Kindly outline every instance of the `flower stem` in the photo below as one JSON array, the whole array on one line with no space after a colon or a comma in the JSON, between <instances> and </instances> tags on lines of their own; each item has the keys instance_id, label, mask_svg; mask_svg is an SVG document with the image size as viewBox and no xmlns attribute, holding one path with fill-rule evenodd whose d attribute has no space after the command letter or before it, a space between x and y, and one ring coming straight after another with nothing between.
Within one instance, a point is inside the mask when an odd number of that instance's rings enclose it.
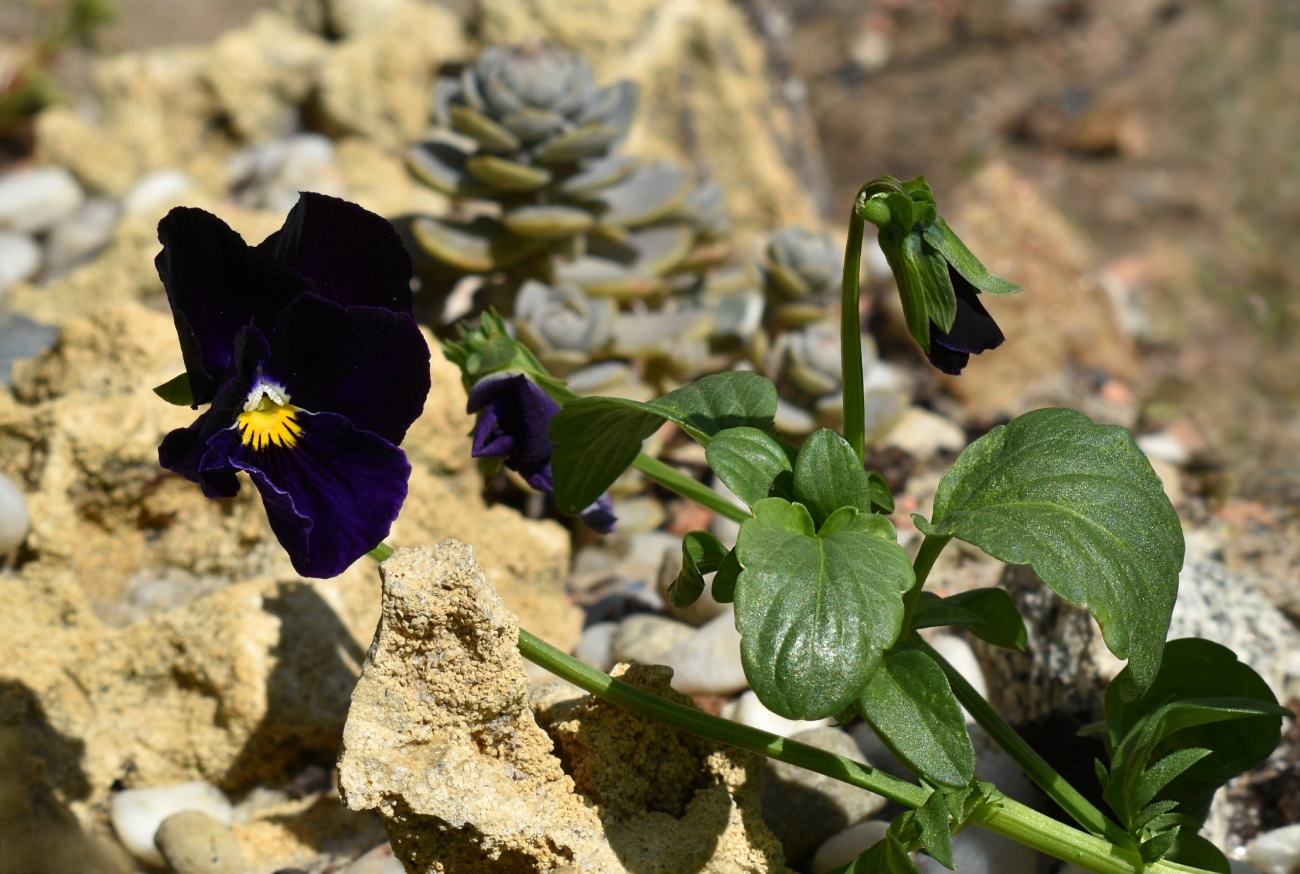
<instances>
[{"instance_id":1,"label":"flower stem","mask_svg":"<svg viewBox=\"0 0 1300 874\"><path fill-rule=\"evenodd\" d=\"M700 504L733 521L742 522L749 518L751 514L745 509L736 505L700 482L643 452L636 457L633 465L651 479L669 489Z\"/></svg>"},{"instance_id":2,"label":"flower stem","mask_svg":"<svg viewBox=\"0 0 1300 874\"><path fill-rule=\"evenodd\" d=\"M841 344L844 426L844 437L856 453L861 464L865 458L865 403L862 358L860 305L860 278L864 222L855 209L851 214L845 253L842 285Z\"/></svg>"},{"instance_id":3,"label":"flower stem","mask_svg":"<svg viewBox=\"0 0 1300 874\"><path fill-rule=\"evenodd\" d=\"M376 562L381 563L393 555L394 549L386 543L381 541L378 545L368 552L367 556Z\"/></svg>"},{"instance_id":4,"label":"flower stem","mask_svg":"<svg viewBox=\"0 0 1300 874\"><path fill-rule=\"evenodd\" d=\"M916 606L928 576L941 552L951 540L952 536L925 535L913 565L915 580L913 585L904 596L904 617L902 629L910 630Z\"/></svg>"},{"instance_id":5,"label":"flower stem","mask_svg":"<svg viewBox=\"0 0 1300 874\"><path fill-rule=\"evenodd\" d=\"M1127 832L1090 802L1056 771L1012 728L956 669L916 634L912 639L935 660L945 673L956 697L988 734L1050 798L1083 827L1116 845L1133 848L1133 840Z\"/></svg>"},{"instance_id":6,"label":"flower stem","mask_svg":"<svg viewBox=\"0 0 1300 874\"><path fill-rule=\"evenodd\" d=\"M801 767L874 792L911 809L923 805L931 791L891 776L853 760L674 703L617 680L582 663L521 628L518 643L521 655L570 683L637 714L727 744ZM970 822L1052 856L1102 874L1194 874L1200 870L1165 861L1145 865L1135 851L1073 828L1005 797L976 807Z\"/></svg>"}]
</instances>

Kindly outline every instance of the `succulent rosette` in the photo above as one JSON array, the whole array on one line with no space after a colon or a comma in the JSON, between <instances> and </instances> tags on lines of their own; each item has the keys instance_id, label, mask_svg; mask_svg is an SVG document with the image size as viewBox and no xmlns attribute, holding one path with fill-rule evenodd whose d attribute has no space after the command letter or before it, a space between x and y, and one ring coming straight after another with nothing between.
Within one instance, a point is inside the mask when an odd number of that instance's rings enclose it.
<instances>
[{"instance_id":1,"label":"succulent rosette","mask_svg":"<svg viewBox=\"0 0 1300 874\"><path fill-rule=\"evenodd\" d=\"M887 175L863 188L855 207L860 217L880 227L879 241L896 281L909 331L936 369L956 376L968 365L970 356L999 347L1006 338L977 296L982 293L1004 295L1020 292L1020 287L989 272L938 214L935 199L923 176L902 183Z\"/></svg>"},{"instance_id":2,"label":"succulent rosette","mask_svg":"<svg viewBox=\"0 0 1300 874\"><path fill-rule=\"evenodd\" d=\"M411 261L391 223L357 205L319 194L303 193L281 229L254 248L215 215L193 208L175 208L158 225L163 249L155 261L173 312L187 373L158 390L169 400L211 405L191 426L168 433L158 450L162 466L198 483L208 497L233 497L240 489L237 472L246 471L261 494L272 529L301 575L333 577L384 540L406 496L411 467L399 446L412 422L420 415L430 387L428 347L412 316Z\"/></svg>"}]
</instances>

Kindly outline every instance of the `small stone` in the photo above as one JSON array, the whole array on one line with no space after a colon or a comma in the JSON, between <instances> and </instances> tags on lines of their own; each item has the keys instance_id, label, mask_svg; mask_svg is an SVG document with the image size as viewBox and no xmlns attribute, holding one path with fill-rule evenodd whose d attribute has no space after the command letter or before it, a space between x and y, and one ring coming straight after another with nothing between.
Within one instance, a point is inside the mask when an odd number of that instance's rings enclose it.
<instances>
[{"instance_id":1,"label":"small stone","mask_svg":"<svg viewBox=\"0 0 1300 874\"><path fill-rule=\"evenodd\" d=\"M1149 459L1162 461L1175 466L1183 466L1191 460L1191 453L1178 437L1167 432L1157 433L1145 434L1136 438L1137 445Z\"/></svg>"},{"instance_id":2,"label":"small stone","mask_svg":"<svg viewBox=\"0 0 1300 874\"><path fill-rule=\"evenodd\" d=\"M681 552L681 538L664 531L646 531L628 536L621 533L602 542L582 549L576 554L567 583L571 591L586 592L612 580L632 582L642 581L653 586L667 551Z\"/></svg>"},{"instance_id":3,"label":"small stone","mask_svg":"<svg viewBox=\"0 0 1300 874\"><path fill-rule=\"evenodd\" d=\"M816 427L816 422L810 412L782 398L778 399L775 420L776 427L783 433L795 435L810 434Z\"/></svg>"},{"instance_id":4,"label":"small stone","mask_svg":"<svg viewBox=\"0 0 1300 874\"><path fill-rule=\"evenodd\" d=\"M695 628L683 622L652 614L640 613L628 617L620 623L612 639L612 655L614 662L638 662L644 664L656 664L662 656L678 644L691 638L697 633Z\"/></svg>"},{"instance_id":5,"label":"small stone","mask_svg":"<svg viewBox=\"0 0 1300 874\"><path fill-rule=\"evenodd\" d=\"M952 844L956 870L962 874L1037 874L1039 855L1036 851L1022 844L980 828L969 828L952 837ZM949 871L935 859L918 852L914 857L921 874L937 874Z\"/></svg>"},{"instance_id":6,"label":"small stone","mask_svg":"<svg viewBox=\"0 0 1300 874\"><path fill-rule=\"evenodd\" d=\"M58 275L95 254L111 240L119 215L119 209L114 201L104 198L96 198L86 202L77 212L63 219L52 228L46 241L45 258L45 278Z\"/></svg>"},{"instance_id":7,"label":"small stone","mask_svg":"<svg viewBox=\"0 0 1300 874\"><path fill-rule=\"evenodd\" d=\"M799 865L827 839L851 825L878 813L885 806L885 799L874 793L821 774L772 759L767 765L763 802L764 819L783 844L787 864ZM835 727L817 727L794 734L793 739L848 758L859 759L857 746L849 735Z\"/></svg>"},{"instance_id":8,"label":"small stone","mask_svg":"<svg viewBox=\"0 0 1300 874\"><path fill-rule=\"evenodd\" d=\"M956 669L958 673L978 691L981 696L987 698L988 691L985 677L977 656L969 643L953 634L935 633L925 636L928 644Z\"/></svg>"},{"instance_id":9,"label":"small stone","mask_svg":"<svg viewBox=\"0 0 1300 874\"><path fill-rule=\"evenodd\" d=\"M767 709L752 690L748 690L724 709L723 716L736 722L784 737L792 737L796 734L832 725L832 719L809 721L787 719ZM851 752L855 757L858 753L855 746Z\"/></svg>"},{"instance_id":10,"label":"small stone","mask_svg":"<svg viewBox=\"0 0 1300 874\"><path fill-rule=\"evenodd\" d=\"M661 502L653 498L641 496L614 501L614 513L617 519L617 530L628 535L646 533L659 528L667 517Z\"/></svg>"},{"instance_id":11,"label":"small stone","mask_svg":"<svg viewBox=\"0 0 1300 874\"><path fill-rule=\"evenodd\" d=\"M395 855L391 847L387 842L368 851L340 870L338 874L405 874L405 870L401 862Z\"/></svg>"},{"instance_id":12,"label":"small stone","mask_svg":"<svg viewBox=\"0 0 1300 874\"><path fill-rule=\"evenodd\" d=\"M0 382L7 386L11 384L11 371L14 363L21 359L34 357L52 346L59 338L59 329L53 326L42 324L18 313L0 312Z\"/></svg>"},{"instance_id":13,"label":"small stone","mask_svg":"<svg viewBox=\"0 0 1300 874\"><path fill-rule=\"evenodd\" d=\"M0 231L0 294L16 283L29 279L37 273L41 266L42 254L39 244L25 233Z\"/></svg>"},{"instance_id":14,"label":"small stone","mask_svg":"<svg viewBox=\"0 0 1300 874\"><path fill-rule=\"evenodd\" d=\"M9 229L36 234L47 229L79 208L84 200L83 192L70 172L57 166L11 172L0 178L0 229Z\"/></svg>"},{"instance_id":15,"label":"small stone","mask_svg":"<svg viewBox=\"0 0 1300 874\"><path fill-rule=\"evenodd\" d=\"M895 446L920 459L928 459L941 452L960 452L966 445L965 433L957 424L946 418L919 407L910 407L884 438L885 445Z\"/></svg>"},{"instance_id":16,"label":"small stone","mask_svg":"<svg viewBox=\"0 0 1300 874\"><path fill-rule=\"evenodd\" d=\"M175 874L241 874L245 868L242 847L227 825L200 811L188 810L170 816L159 826L155 839L157 848Z\"/></svg>"},{"instance_id":17,"label":"small stone","mask_svg":"<svg viewBox=\"0 0 1300 874\"><path fill-rule=\"evenodd\" d=\"M0 561L12 554L25 539L30 523L25 495L16 483L4 474L0 474Z\"/></svg>"},{"instance_id":18,"label":"small stone","mask_svg":"<svg viewBox=\"0 0 1300 874\"><path fill-rule=\"evenodd\" d=\"M249 147L234 155L228 163L227 170L237 201L242 205L286 214L298 200L299 192L308 191L337 196L347 194L347 183L335 161L335 143L323 134L307 133Z\"/></svg>"},{"instance_id":19,"label":"small stone","mask_svg":"<svg viewBox=\"0 0 1300 874\"><path fill-rule=\"evenodd\" d=\"M1177 466L1161 459L1152 457L1148 459L1153 470L1161 481L1163 489L1172 504L1176 506L1182 503L1185 495L1182 485L1181 469Z\"/></svg>"},{"instance_id":20,"label":"small stone","mask_svg":"<svg viewBox=\"0 0 1300 874\"><path fill-rule=\"evenodd\" d=\"M174 814L184 811L198 811L206 814L218 822L228 825L232 817L232 806L223 793L214 786L202 780L161 787L125 790L114 795L110 804L110 819L118 838L129 852L139 860L158 866L165 865L164 859L155 844L155 837L162 823Z\"/></svg>"},{"instance_id":21,"label":"small stone","mask_svg":"<svg viewBox=\"0 0 1300 874\"><path fill-rule=\"evenodd\" d=\"M126 215L137 217L152 217L162 213L171 207L178 205L189 195L193 188L193 183L187 174L177 169L168 169L148 174L139 180L127 191L122 200L123 209Z\"/></svg>"},{"instance_id":22,"label":"small stone","mask_svg":"<svg viewBox=\"0 0 1300 874\"><path fill-rule=\"evenodd\" d=\"M740 655L740 634L735 628L734 610L729 606L726 612L712 620L659 658L659 662L674 669L673 688L688 695L712 694L731 695L748 687Z\"/></svg>"},{"instance_id":23,"label":"small stone","mask_svg":"<svg viewBox=\"0 0 1300 874\"><path fill-rule=\"evenodd\" d=\"M613 641L621 623L614 622L597 622L584 629L573 653L574 657L591 667L606 673L616 664L613 655Z\"/></svg>"},{"instance_id":24,"label":"small stone","mask_svg":"<svg viewBox=\"0 0 1300 874\"><path fill-rule=\"evenodd\" d=\"M1276 829L1259 835L1247 848L1247 859L1264 874L1291 874L1300 868L1300 823Z\"/></svg>"},{"instance_id":25,"label":"small stone","mask_svg":"<svg viewBox=\"0 0 1300 874\"><path fill-rule=\"evenodd\" d=\"M822 874L851 862L873 845L885 837L890 822L879 820L870 820L853 826L825 840L815 853L811 867L812 874Z\"/></svg>"}]
</instances>

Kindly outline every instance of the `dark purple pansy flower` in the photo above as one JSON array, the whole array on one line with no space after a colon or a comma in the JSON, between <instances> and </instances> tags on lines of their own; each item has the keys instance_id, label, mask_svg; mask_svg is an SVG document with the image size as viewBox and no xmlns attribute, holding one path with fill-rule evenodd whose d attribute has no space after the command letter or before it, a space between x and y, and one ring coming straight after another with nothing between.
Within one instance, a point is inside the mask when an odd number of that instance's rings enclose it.
<instances>
[{"instance_id":1,"label":"dark purple pansy flower","mask_svg":"<svg viewBox=\"0 0 1300 874\"><path fill-rule=\"evenodd\" d=\"M950 332L945 332L932 322L930 329L930 350L927 357L935 367L945 373L958 376L967 365L971 354L978 354L1002 345L1005 337L991 316L980 302L975 288L949 265L948 271L956 296L956 318Z\"/></svg>"},{"instance_id":2,"label":"dark purple pansy flower","mask_svg":"<svg viewBox=\"0 0 1300 874\"><path fill-rule=\"evenodd\" d=\"M487 376L475 385L469 393L468 412L480 414L473 441L472 453L475 458L501 458L505 465L520 474L530 486L540 491L554 493L554 484L551 466L551 455L554 445L548 435L551 419L561 408L545 391L523 374ZM579 514L579 518L594 531L607 534L613 531L616 519L610 494L605 493L591 506Z\"/></svg>"},{"instance_id":3,"label":"dark purple pansy flower","mask_svg":"<svg viewBox=\"0 0 1300 874\"><path fill-rule=\"evenodd\" d=\"M231 497L239 491L236 471L246 471L261 493L271 526L301 575L335 577L385 538L405 498L411 467L399 445L420 412L430 387L430 351L411 314L411 261L390 222L356 205L319 194L303 193L281 229L254 248L217 217L199 209L175 208L158 225L163 249L155 262L168 294L195 404L212 403L190 427L169 433L158 449L161 465L199 484L208 497Z\"/></svg>"}]
</instances>

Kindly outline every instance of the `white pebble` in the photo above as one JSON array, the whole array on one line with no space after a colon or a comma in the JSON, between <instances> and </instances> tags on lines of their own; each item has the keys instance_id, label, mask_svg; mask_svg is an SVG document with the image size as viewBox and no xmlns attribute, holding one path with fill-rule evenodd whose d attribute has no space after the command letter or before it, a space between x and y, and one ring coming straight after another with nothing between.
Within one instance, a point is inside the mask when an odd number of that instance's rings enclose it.
<instances>
[{"instance_id":1,"label":"white pebble","mask_svg":"<svg viewBox=\"0 0 1300 874\"><path fill-rule=\"evenodd\" d=\"M1038 852L1020 843L977 827L971 827L954 836L952 842L956 871L962 874L1036 874L1038 867ZM948 874L948 869L932 858L920 852L913 857L922 874Z\"/></svg>"},{"instance_id":2,"label":"white pebble","mask_svg":"<svg viewBox=\"0 0 1300 874\"><path fill-rule=\"evenodd\" d=\"M232 819L232 805L219 789L201 780L163 787L125 790L114 795L110 807L110 818L114 829L125 848L139 860L161 867L166 864L153 841L162 822L172 815L181 811L194 810L204 813L228 826Z\"/></svg>"},{"instance_id":3,"label":"white pebble","mask_svg":"<svg viewBox=\"0 0 1300 874\"><path fill-rule=\"evenodd\" d=\"M48 167L13 172L0 177L0 227L31 233L44 231L79 208L84 200L84 194L71 173L62 168Z\"/></svg>"},{"instance_id":4,"label":"white pebble","mask_svg":"<svg viewBox=\"0 0 1300 874\"><path fill-rule=\"evenodd\" d=\"M136 182L125 194L122 201L124 212L130 216L151 217L181 203L190 193L193 187L190 177L180 169L158 171L147 175Z\"/></svg>"},{"instance_id":5,"label":"white pebble","mask_svg":"<svg viewBox=\"0 0 1300 874\"><path fill-rule=\"evenodd\" d=\"M338 874L405 874L405 870L400 860L396 857L388 843L384 843L368 851L340 870Z\"/></svg>"},{"instance_id":6,"label":"white pebble","mask_svg":"<svg viewBox=\"0 0 1300 874\"><path fill-rule=\"evenodd\" d=\"M113 200L97 198L89 201L76 213L62 220L52 228L46 241L45 263L47 276L60 273L91 256L105 246L111 239L118 217L118 206Z\"/></svg>"},{"instance_id":7,"label":"white pebble","mask_svg":"<svg viewBox=\"0 0 1300 874\"><path fill-rule=\"evenodd\" d=\"M635 613L621 621L612 641L612 657L615 662L638 662L642 664L657 664L663 655L677 645L696 635L696 629L684 622L650 613Z\"/></svg>"},{"instance_id":8,"label":"white pebble","mask_svg":"<svg viewBox=\"0 0 1300 874\"><path fill-rule=\"evenodd\" d=\"M797 733L820 727L832 725L834 721L828 718L814 721L791 720L774 713L764 706L753 691L749 690L745 692L735 701L727 705L723 712L723 716L736 722L784 737L791 737Z\"/></svg>"},{"instance_id":9,"label":"white pebble","mask_svg":"<svg viewBox=\"0 0 1300 874\"><path fill-rule=\"evenodd\" d=\"M0 231L0 294L12 285L30 278L37 273L41 266L42 254L39 244L27 234L14 232Z\"/></svg>"},{"instance_id":10,"label":"white pebble","mask_svg":"<svg viewBox=\"0 0 1300 874\"><path fill-rule=\"evenodd\" d=\"M29 528L30 521L25 496L16 483L7 476L0 474L0 558L11 555L23 541Z\"/></svg>"},{"instance_id":11,"label":"white pebble","mask_svg":"<svg viewBox=\"0 0 1300 874\"><path fill-rule=\"evenodd\" d=\"M1247 859L1264 874L1291 874L1300 868L1300 823L1276 829L1259 835L1247 848Z\"/></svg>"},{"instance_id":12,"label":"white pebble","mask_svg":"<svg viewBox=\"0 0 1300 874\"><path fill-rule=\"evenodd\" d=\"M613 668L613 638L620 624L613 622L597 622L584 629L573 653L578 660L595 669L606 673Z\"/></svg>"},{"instance_id":13,"label":"white pebble","mask_svg":"<svg viewBox=\"0 0 1300 874\"><path fill-rule=\"evenodd\" d=\"M986 679L977 657L971 646L963 639L954 635L945 633L936 633L925 636L929 645L954 667L959 674L978 691L981 697L987 698L988 694Z\"/></svg>"},{"instance_id":14,"label":"white pebble","mask_svg":"<svg viewBox=\"0 0 1300 874\"><path fill-rule=\"evenodd\" d=\"M1039 798L1039 789L1024 773L1016 762L990 738L980 726L972 723L968 727L976 755L976 774L979 779L992 783L1013 800L1031 806L1037 805Z\"/></svg>"},{"instance_id":15,"label":"white pebble","mask_svg":"<svg viewBox=\"0 0 1300 874\"><path fill-rule=\"evenodd\" d=\"M884 438L884 443L901 449L920 459L927 459L941 451L958 452L966 446L965 432L955 422L919 407L910 407Z\"/></svg>"},{"instance_id":16,"label":"white pebble","mask_svg":"<svg viewBox=\"0 0 1300 874\"><path fill-rule=\"evenodd\" d=\"M704 625L689 638L675 646L660 658L660 663L674 668L673 688L687 695L706 694L730 695L748 687L740 655L740 634L735 628L734 609L729 610Z\"/></svg>"},{"instance_id":17,"label":"white pebble","mask_svg":"<svg viewBox=\"0 0 1300 874\"><path fill-rule=\"evenodd\" d=\"M1138 446L1148 458L1165 462L1177 466L1183 466L1190 460L1191 454L1179 438L1166 432L1141 435L1136 440Z\"/></svg>"},{"instance_id":18,"label":"white pebble","mask_svg":"<svg viewBox=\"0 0 1300 874\"><path fill-rule=\"evenodd\" d=\"M855 825L827 839L817 850L814 856L811 868L813 874L821 874L851 862L865 851L885 837L889 826L888 821L878 820L869 820Z\"/></svg>"}]
</instances>

